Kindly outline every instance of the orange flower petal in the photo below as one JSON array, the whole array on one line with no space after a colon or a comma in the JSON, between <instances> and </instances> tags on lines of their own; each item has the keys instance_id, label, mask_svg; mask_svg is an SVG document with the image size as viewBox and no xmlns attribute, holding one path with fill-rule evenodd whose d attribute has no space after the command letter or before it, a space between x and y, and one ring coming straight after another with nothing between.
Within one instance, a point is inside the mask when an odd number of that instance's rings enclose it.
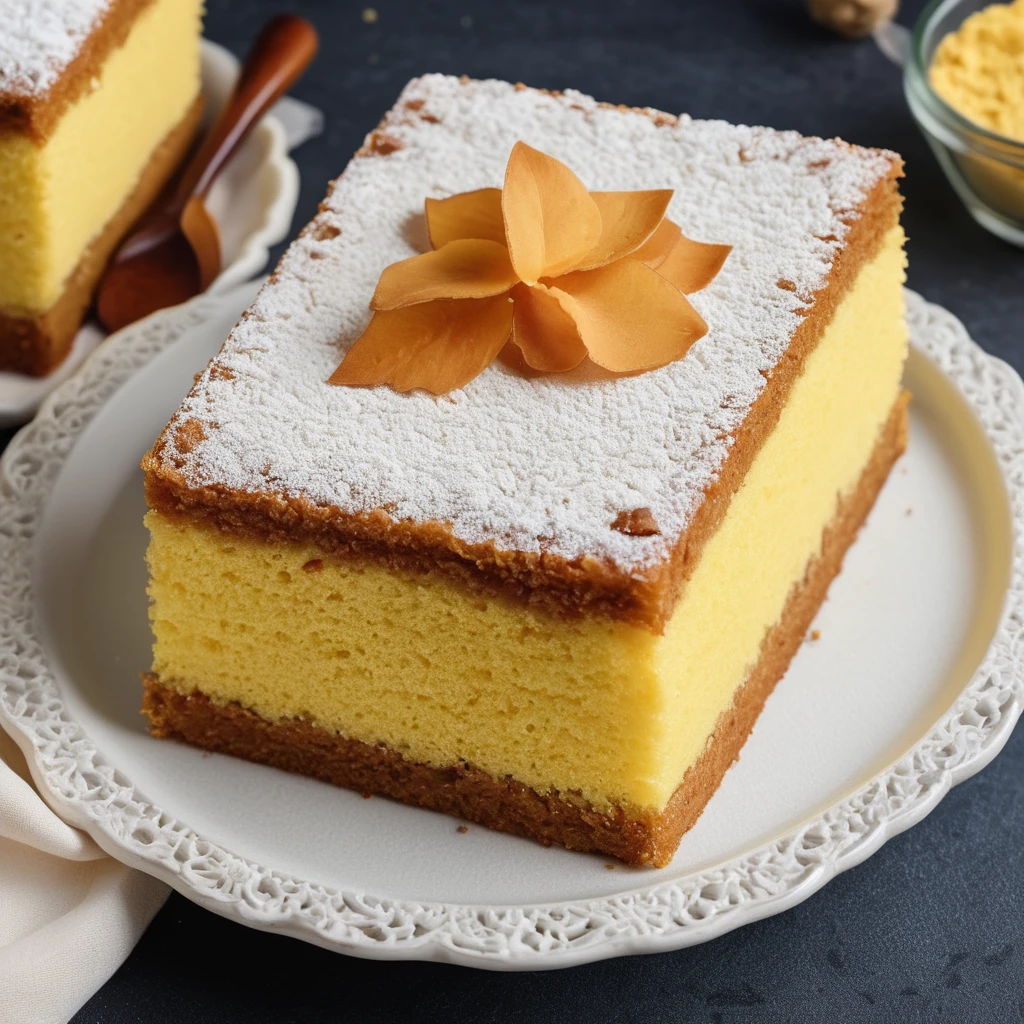
<instances>
[{"instance_id":1,"label":"orange flower petal","mask_svg":"<svg viewBox=\"0 0 1024 1024\"><path fill-rule=\"evenodd\" d=\"M656 264L651 264L657 272L686 294L699 291L705 287L717 276L733 247L727 245L703 243L689 239L681 233L663 260Z\"/></svg>"},{"instance_id":2,"label":"orange flower petal","mask_svg":"<svg viewBox=\"0 0 1024 1024\"><path fill-rule=\"evenodd\" d=\"M592 269L628 255L642 246L655 232L663 221L665 212L673 194L671 189L661 190L598 192L589 193L602 215L602 234L597 244L574 269Z\"/></svg>"},{"instance_id":3,"label":"orange flower petal","mask_svg":"<svg viewBox=\"0 0 1024 1024\"><path fill-rule=\"evenodd\" d=\"M520 279L532 285L545 276L556 276L577 265L600 240L602 231L601 215L595 202L575 174L561 162L518 141L513 148L507 165L502 198L505 231L512 262Z\"/></svg>"},{"instance_id":4,"label":"orange flower petal","mask_svg":"<svg viewBox=\"0 0 1024 1024\"><path fill-rule=\"evenodd\" d=\"M440 249L401 261L385 268L380 277L370 305L374 310L391 310L438 299L484 298L508 291L517 280L507 249L497 242L477 239L460 239L448 243Z\"/></svg>"},{"instance_id":5,"label":"orange flower petal","mask_svg":"<svg viewBox=\"0 0 1024 1024\"><path fill-rule=\"evenodd\" d=\"M472 238L489 240L505 245L505 231L501 203L501 190L497 188L486 188L454 195L442 200L427 198L425 202L425 218L432 247L436 250L454 240Z\"/></svg>"},{"instance_id":6,"label":"orange flower petal","mask_svg":"<svg viewBox=\"0 0 1024 1024\"><path fill-rule=\"evenodd\" d=\"M514 308L506 295L483 299L440 300L411 307L375 313L365 331L349 350L328 383L352 386L371 386L386 384L401 392L419 387L438 395L463 387L490 364L509 339Z\"/></svg>"},{"instance_id":7,"label":"orange flower petal","mask_svg":"<svg viewBox=\"0 0 1024 1024\"><path fill-rule=\"evenodd\" d=\"M567 293L566 309L572 314L592 361L612 371L626 373L657 368L683 356L692 344L707 332L707 325L682 293L656 271L633 258L626 258L600 268L568 274L558 279L552 290Z\"/></svg>"},{"instance_id":8,"label":"orange flower petal","mask_svg":"<svg viewBox=\"0 0 1024 1024\"><path fill-rule=\"evenodd\" d=\"M665 260L674 245L681 235L681 231L678 225L666 218L662 222L646 242L633 253L633 258L645 263L655 269Z\"/></svg>"},{"instance_id":9,"label":"orange flower petal","mask_svg":"<svg viewBox=\"0 0 1024 1024\"><path fill-rule=\"evenodd\" d=\"M522 350L510 340L497 355L497 360L518 375L530 379L534 379L544 375L544 371L536 370L526 363Z\"/></svg>"},{"instance_id":10,"label":"orange flower petal","mask_svg":"<svg viewBox=\"0 0 1024 1024\"><path fill-rule=\"evenodd\" d=\"M653 268L687 294L701 290L718 274L731 250L731 246L696 242L683 235L679 226L666 219L642 247L636 250L633 257Z\"/></svg>"},{"instance_id":11,"label":"orange flower petal","mask_svg":"<svg viewBox=\"0 0 1024 1024\"><path fill-rule=\"evenodd\" d=\"M534 369L549 372L561 372L577 366L588 354L572 316L567 313L555 295L542 285L532 286L521 284L511 291L514 307L511 341L521 350L525 362Z\"/></svg>"}]
</instances>

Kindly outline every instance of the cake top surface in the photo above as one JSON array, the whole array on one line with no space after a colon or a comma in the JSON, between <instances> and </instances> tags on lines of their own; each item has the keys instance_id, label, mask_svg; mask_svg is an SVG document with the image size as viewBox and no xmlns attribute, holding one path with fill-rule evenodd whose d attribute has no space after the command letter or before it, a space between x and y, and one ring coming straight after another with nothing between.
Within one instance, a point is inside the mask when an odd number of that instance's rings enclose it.
<instances>
[{"instance_id":1,"label":"cake top surface","mask_svg":"<svg viewBox=\"0 0 1024 1024\"><path fill-rule=\"evenodd\" d=\"M0 36L0 94L29 97L41 97L49 90L80 51L81 46L111 7L113 0L0 0L0 22L4 26Z\"/></svg>"},{"instance_id":2,"label":"cake top surface","mask_svg":"<svg viewBox=\"0 0 1024 1024\"><path fill-rule=\"evenodd\" d=\"M590 554L633 572L667 558L714 481L740 426L820 288L868 191L892 171L895 154L782 132L610 107L576 92L553 95L504 83L430 75L410 82L380 128L331 188L315 221L297 240L173 419L160 457L174 460L189 488L207 485L300 497L345 515L384 509L395 521L445 521L459 540L510 550L547 552L572 560ZM446 395L331 386L324 383L369 319L368 303L383 267L428 248L422 214L424 199L500 184L510 149L520 139L568 164L590 190L675 188L668 214L692 238L734 246L724 268L706 289L689 297L710 328L682 359L658 370L612 381L576 372L525 379L497 361L464 388ZM619 512L649 507L660 533L630 537L611 527ZM177 447L174 423L203 422L206 438Z\"/></svg>"}]
</instances>

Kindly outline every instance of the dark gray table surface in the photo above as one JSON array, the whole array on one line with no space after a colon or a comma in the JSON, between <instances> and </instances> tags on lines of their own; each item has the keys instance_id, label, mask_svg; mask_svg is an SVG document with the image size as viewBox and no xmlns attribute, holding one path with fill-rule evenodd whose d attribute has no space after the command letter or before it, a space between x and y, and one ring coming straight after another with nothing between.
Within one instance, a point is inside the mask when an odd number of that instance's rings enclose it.
<instances>
[{"instance_id":1,"label":"dark gray table surface","mask_svg":"<svg viewBox=\"0 0 1024 1024\"><path fill-rule=\"evenodd\" d=\"M1020 729L991 766L953 791L928 819L794 909L696 948L539 974L497 974L432 964L371 962L339 956L287 938L261 934L204 912L173 894L130 958L74 1019L81 1024L206 1021L723 1021L1007 1021L1024 1019L1024 733ZM647 0L642 4L604 0L485 2L478 0L374 0L380 20L365 24L361 4L311 0L293 6L319 26L322 54L295 93L326 110L327 132L295 154L303 176L295 229L311 217L328 179L336 175L410 77L428 71L499 77L551 88L574 87L601 99L799 131L896 149L907 158L906 209L912 287L958 314L982 346L1024 370L1024 255L975 227L947 185L905 110L898 71L869 43L842 42L809 23L798 0ZM239 52L278 4L271 0L208 0L207 35ZM907 4L899 20L909 23L921 5Z\"/></svg>"}]
</instances>

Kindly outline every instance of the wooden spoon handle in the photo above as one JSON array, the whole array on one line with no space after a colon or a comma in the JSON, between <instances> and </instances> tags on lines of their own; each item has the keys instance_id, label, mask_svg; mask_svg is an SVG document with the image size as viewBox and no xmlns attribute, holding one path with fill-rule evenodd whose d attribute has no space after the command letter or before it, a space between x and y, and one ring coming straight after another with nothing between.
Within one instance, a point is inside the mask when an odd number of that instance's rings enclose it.
<instances>
[{"instance_id":1,"label":"wooden spoon handle","mask_svg":"<svg viewBox=\"0 0 1024 1024\"><path fill-rule=\"evenodd\" d=\"M274 18L264 26L251 48L231 96L185 171L175 192L174 206L180 211L192 196L205 197L217 175L251 128L274 102L297 80L316 54L318 47L317 33L309 22L295 15L283 14Z\"/></svg>"}]
</instances>

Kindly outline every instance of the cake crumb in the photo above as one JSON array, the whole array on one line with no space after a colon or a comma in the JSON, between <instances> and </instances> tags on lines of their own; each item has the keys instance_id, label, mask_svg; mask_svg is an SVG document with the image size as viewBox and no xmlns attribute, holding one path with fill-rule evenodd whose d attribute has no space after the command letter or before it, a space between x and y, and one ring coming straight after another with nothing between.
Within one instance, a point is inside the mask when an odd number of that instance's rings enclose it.
<instances>
[{"instance_id":1,"label":"cake crumb","mask_svg":"<svg viewBox=\"0 0 1024 1024\"><path fill-rule=\"evenodd\" d=\"M913 513L913 509L909 506L905 511L905 515L910 517Z\"/></svg>"},{"instance_id":2,"label":"cake crumb","mask_svg":"<svg viewBox=\"0 0 1024 1024\"><path fill-rule=\"evenodd\" d=\"M200 420L190 418L180 423L174 433L174 444L177 451L185 455L189 454L209 436Z\"/></svg>"},{"instance_id":3,"label":"cake crumb","mask_svg":"<svg viewBox=\"0 0 1024 1024\"><path fill-rule=\"evenodd\" d=\"M456 828L456 832L460 834L464 834L468 833L469 829L466 825L460 825Z\"/></svg>"},{"instance_id":4,"label":"cake crumb","mask_svg":"<svg viewBox=\"0 0 1024 1024\"><path fill-rule=\"evenodd\" d=\"M403 148L403 143L396 138L378 130L374 130L371 134L368 142L359 152L364 155L375 155L386 156ZM376 54L371 54L371 63L375 63Z\"/></svg>"},{"instance_id":5,"label":"cake crumb","mask_svg":"<svg viewBox=\"0 0 1024 1024\"><path fill-rule=\"evenodd\" d=\"M607 863L604 865L605 869L610 871L615 869L615 865L611 863Z\"/></svg>"},{"instance_id":6,"label":"cake crumb","mask_svg":"<svg viewBox=\"0 0 1024 1024\"><path fill-rule=\"evenodd\" d=\"M363 9L361 17L363 22L367 24L373 24L379 21L379 12L374 7L367 7Z\"/></svg>"},{"instance_id":7,"label":"cake crumb","mask_svg":"<svg viewBox=\"0 0 1024 1024\"><path fill-rule=\"evenodd\" d=\"M611 528L628 536L647 537L660 534L660 530L651 510L649 507L642 507L633 510L620 512L612 523Z\"/></svg>"},{"instance_id":8,"label":"cake crumb","mask_svg":"<svg viewBox=\"0 0 1024 1024\"><path fill-rule=\"evenodd\" d=\"M364 800L368 800L372 798L373 794L370 792L365 792L365 791L360 794Z\"/></svg>"},{"instance_id":9,"label":"cake crumb","mask_svg":"<svg viewBox=\"0 0 1024 1024\"><path fill-rule=\"evenodd\" d=\"M821 632L817 629L813 629L810 634L810 640L813 642L817 642L821 637Z\"/></svg>"}]
</instances>

